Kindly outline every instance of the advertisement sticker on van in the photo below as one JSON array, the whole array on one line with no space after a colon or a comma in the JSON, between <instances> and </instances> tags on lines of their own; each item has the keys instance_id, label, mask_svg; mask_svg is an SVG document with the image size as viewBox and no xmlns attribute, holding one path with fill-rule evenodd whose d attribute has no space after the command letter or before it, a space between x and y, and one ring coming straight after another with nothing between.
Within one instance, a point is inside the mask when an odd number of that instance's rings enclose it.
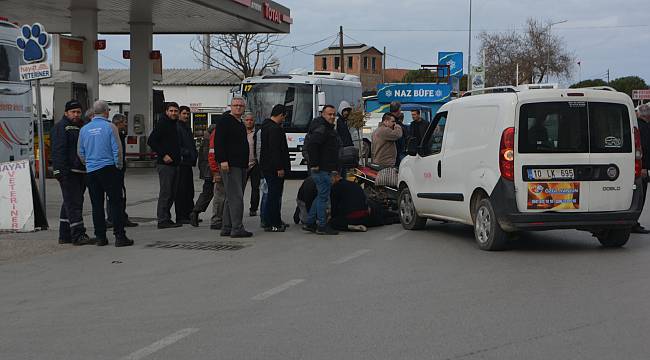
<instances>
[{"instance_id":1,"label":"advertisement sticker on van","mask_svg":"<svg viewBox=\"0 0 650 360\"><path fill-rule=\"evenodd\" d=\"M556 183L528 183L528 193L527 208L530 210L576 210L580 208L580 182L560 182Z\"/></svg>"}]
</instances>

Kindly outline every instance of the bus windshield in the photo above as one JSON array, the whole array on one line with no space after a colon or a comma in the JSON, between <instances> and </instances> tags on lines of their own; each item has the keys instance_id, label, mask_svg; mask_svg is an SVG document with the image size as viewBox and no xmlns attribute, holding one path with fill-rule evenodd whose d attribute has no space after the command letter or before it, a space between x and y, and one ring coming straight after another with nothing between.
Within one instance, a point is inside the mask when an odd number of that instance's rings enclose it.
<instances>
[{"instance_id":1,"label":"bus windshield","mask_svg":"<svg viewBox=\"0 0 650 360\"><path fill-rule=\"evenodd\" d=\"M18 49L14 46L5 45L0 43L0 81L20 82L19 71L20 60L21 56Z\"/></svg>"},{"instance_id":2,"label":"bus windshield","mask_svg":"<svg viewBox=\"0 0 650 360\"><path fill-rule=\"evenodd\" d=\"M243 93L247 101L247 110L253 113L256 120L256 124L261 124L264 119L269 118L272 108L277 104L284 104L287 108L287 117L284 123L284 127L293 131L306 131L313 117L313 85L305 84L269 83L260 83L256 84L243 84Z\"/></svg>"}]
</instances>

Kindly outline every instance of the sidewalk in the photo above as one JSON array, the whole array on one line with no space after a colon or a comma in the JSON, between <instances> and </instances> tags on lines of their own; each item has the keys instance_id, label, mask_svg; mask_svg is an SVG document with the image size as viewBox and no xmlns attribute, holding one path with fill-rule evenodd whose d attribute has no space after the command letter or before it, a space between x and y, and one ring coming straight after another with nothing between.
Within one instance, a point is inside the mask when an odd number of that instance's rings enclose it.
<instances>
[{"instance_id":1,"label":"sidewalk","mask_svg":"<svg viewBox=\"0 0 650 360\"><path fill-rule=\"evenodd\" d=\"M59 214L62 200L59 184L55 179L47 179L46 187L48 221L50 226L49 230L30 233L0 233L0 262L18 261L41 255L50 254L59 251L65 251L78 248L72 245L58 245ZM129 168L126 177L127 199L127 212L133 221L140 223L140 227L132 228L127 228L127 235L132 238L138 244L147 241L162 240L166 237L174 238L178 231L158 231L156 227L156 208L159 188L157 171L153 169ZM288 180L285 186L285 192L283 210L285 221L289 222L295 208L295 195L302 180ZM259 237L263 233L259 227L259 217L252 218L248 216L248 211L250 195L250 186L246 186L244 224ZM211 204L207 213L200 214L204 221L198 229L198 236L214 240L218 233L209 229L209 218L211 211ZM92 210L89 196L86 190L84 205L84 222L89 236L93 236ZM203 180L198 179L198 171L195 169L195 201L202 187ZM113 242L113 237L109 230L109 242ZM172 207L172 218L176 217ZM190 228L188 224L182 228Z\"/></svg>"}]
</instances>

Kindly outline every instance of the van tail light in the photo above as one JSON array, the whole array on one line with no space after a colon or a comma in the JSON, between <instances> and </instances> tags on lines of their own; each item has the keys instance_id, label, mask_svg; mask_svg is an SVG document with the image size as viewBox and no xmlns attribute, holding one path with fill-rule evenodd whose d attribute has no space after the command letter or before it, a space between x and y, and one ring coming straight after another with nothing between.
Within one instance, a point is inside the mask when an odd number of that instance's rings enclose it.
<instances>
[{"instance_id":1,"label":"van tail light","mask_svg":"<svg viewBox=\"0 0 650 360\"><path fill-rule=\"evenodd\" d=\"M634 133L635 155L635 178L638 178L642 176L642 162L643 154L641 142L640 133L638 127L634 127Z\"/></svg>"},{"instance_id":2,"label":"van tail light","mask_svg":"<svg viewBox=\"0 0 650 360\"><path fill-rule=\"evenodd\" d=\"M500 145L499 156L499 164L501 175L503 178L510 181L514 181L514 157L515 131L514 127L509 127L504 130L502 134Z\"/></svg>"}]
</instances>

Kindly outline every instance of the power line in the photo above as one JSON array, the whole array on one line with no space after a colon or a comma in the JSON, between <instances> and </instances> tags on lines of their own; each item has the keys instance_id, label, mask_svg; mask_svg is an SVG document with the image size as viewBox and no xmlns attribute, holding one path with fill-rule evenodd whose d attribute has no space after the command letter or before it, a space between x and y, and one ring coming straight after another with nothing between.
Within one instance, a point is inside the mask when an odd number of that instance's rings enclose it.
<instances>
[{"instance_id":1,"label":"power line","mask_svg":"<svg viewBox=\"0 0 650 360\"><path fill-rule=\"evenodd\" d=\"M338 34L334 34L320 40L305 44L297 45L274 44L274 46L289 48L297 50L300 49L304 49L312 46L338 36Z\"/></svg>"},{"instance_id":2,"label":"power line","mask_svg":"<svg viewBox=\"0 0 650 360\"><path fill-rule=\"evenodd\" d=\"M116 59L101 53L99 53L100 55L101 56L109 60L113 61L113 62L121 65L125 67L129 67L129 64L126 63L118 60Z\"/></svg>"},{"instance_id":3,"label":"power line","mask_svg":"<svg viewBox=\"0 0 650 360\"><path fill-rule=\"evenodd\" d=\"M433 28L421 28L417 29L411 28L407 29L403 28L362 28L356 29L346 29L347 31L368 32L468 32L468 29L441 28L437 29ZM650 25L638 24L640 25L627 25L605 26L592 26L570 27L557 27L553 30L582 30L605 29L620 29L641 28L650 27ZM515 27L514 28L504 29L506 28L498 29L475 29L472 31L483 32L481 31L492 32L511 31L513 30L524 31L529 28Z\"/></svg>"}]
</instances>

